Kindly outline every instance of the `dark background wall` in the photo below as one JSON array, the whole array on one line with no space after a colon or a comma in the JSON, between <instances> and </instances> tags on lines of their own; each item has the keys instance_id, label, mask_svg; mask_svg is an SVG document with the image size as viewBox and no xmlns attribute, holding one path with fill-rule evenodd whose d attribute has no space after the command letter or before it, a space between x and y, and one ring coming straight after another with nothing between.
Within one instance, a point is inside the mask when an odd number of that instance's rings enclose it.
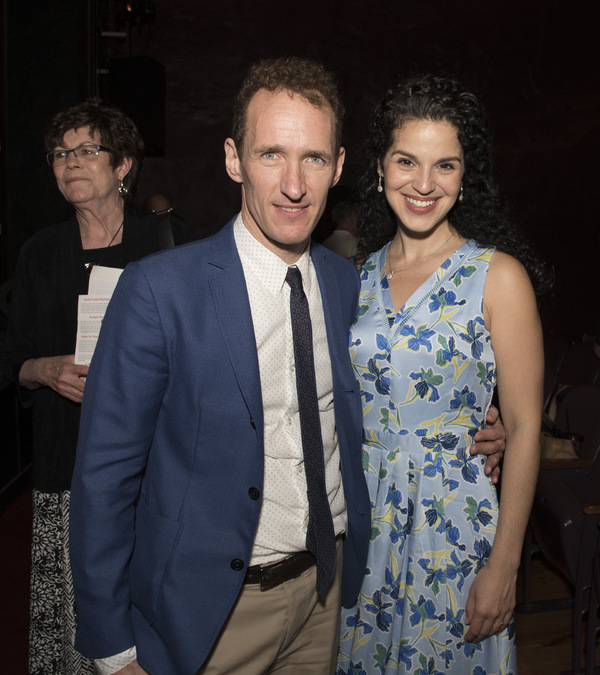
<instances>
[{"instance_id":1,"label":"dark background wall","mask_svg":"<svg viewBox=\"0 0 600 675\"><path fill-rule=\"evenodd\" d=\"M94 70L109 71L110 58L148 57L165 68L164 156L147 156L137 203L152 193L165 193L199 236L217 230L239 207L239 188L226 177L223 162L223 141L229 133L231 102L249 64L258 57L294 54L317 58L338 74L348 109L344 135L348 155L341 186L352 187L360 165L362 140L373 104L397 78L414 72L435 71L457 76L482 96L494 127L497 176L518 223L556 270L556 292L542 308L545 328L577 338L600 328L600 304L596 293L600 247L596 166L600 152L598 128L599 113L597 11L580 2L568 4L541 0L375 1L307 0L297 4L278 0L154 0L155 20L137 25L119 21L116 2L49 0L32 5L4 0L3 161L1 277L10 277L19 246L33 231L58 219L65 211L43 158L42 131L44 120L59 108L98 90L107 97L110 77ZM150 84L138 92L132 81L133 96L147 106L139 115L153 116ZM123 31L126 37L99 37L100 30ZM327 219L316 232L319 237L327 233Z\"/></svg>"}]
</instances>

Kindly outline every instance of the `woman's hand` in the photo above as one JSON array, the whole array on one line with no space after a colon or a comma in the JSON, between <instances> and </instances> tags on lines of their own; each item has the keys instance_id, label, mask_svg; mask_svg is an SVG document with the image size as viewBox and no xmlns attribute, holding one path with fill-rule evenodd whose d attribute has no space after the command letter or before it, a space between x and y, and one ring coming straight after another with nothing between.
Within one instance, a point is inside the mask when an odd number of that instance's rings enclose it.
<instances>
[{"instance_id":1,"label":"woman's hand","mask_svg":"<svg viewBox=\"0 0 600 675\"><path fill-rule=\"evenodd\" d=\"M27 389L35 389L45 386L50 387L60 395L77 403L81 403L85 384L85 378L88 372L88 365L75 365L74 360L74 355L63 355L65 356L43 357L25 361L19 373L19 383Z\"/></svg>"},{"instance_id":2,"label":"woman's hand","mask_svg":"<svg viewBox=\"0 0 600 675\"><path fill-rule=\"evenodd\" d=\"M470 626L465 636L465 641L472 642L478 642L490 636L501 632L510 622L516 603L516 590L517 570L504 565L496 569L491 561L480 570L471 586L466 606L465 621Z\"/></svg>"}]
</instances>

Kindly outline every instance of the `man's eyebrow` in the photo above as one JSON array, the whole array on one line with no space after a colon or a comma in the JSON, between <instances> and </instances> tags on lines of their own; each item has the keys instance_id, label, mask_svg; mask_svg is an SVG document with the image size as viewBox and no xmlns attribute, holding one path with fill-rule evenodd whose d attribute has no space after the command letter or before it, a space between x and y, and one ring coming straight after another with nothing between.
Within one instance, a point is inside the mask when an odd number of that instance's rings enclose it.
<instances>
[{"instance_id":1,"label":"man's eyebrow","mask_svg":"<svg viewBox=\"0 0 600 675\"><path fill-rule=\"evenodd\" d=\"M257 147L252 150L257 154L274 153L279 153L283 152L282 146L278 145L262 145L264 146Z\"/></svg>"},{"instance_id":2,"label":"man's eyebrow","mask_svg":"<svg viewBox=\"0 0 600 675\"><path fill-rule=\"evenodd\" d=\"M266 144L258 147L252 148L251 152L256 156L261 156L268 153L281 154L286 154L286 151L284 147L280 145L268 145ZM302 154L302 158L319 157L328 163L332 163L332 153L323 150L307 149Z\"/></svg>"}]
</instances>

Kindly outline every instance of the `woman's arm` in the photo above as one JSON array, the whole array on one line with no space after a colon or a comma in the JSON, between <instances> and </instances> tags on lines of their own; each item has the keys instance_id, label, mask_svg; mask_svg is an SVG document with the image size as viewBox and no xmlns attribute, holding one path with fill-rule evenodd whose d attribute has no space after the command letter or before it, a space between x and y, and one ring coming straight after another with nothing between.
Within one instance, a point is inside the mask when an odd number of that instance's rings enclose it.
<instances>
[{"instance_id":1,"label":"woman's arm","mask_svg":"<svg viewBox=\"0 0 600 675\"><path fill-rule=\"evenodd\" d=\"M81 399L88 367L74 364L74 355L69 353L72 340L64 337L71 332L65 322L64 307L73 302L73 321L76 320L77 295L57 270L62 270L69 257L60 245L79 238L78 228L70 222L40 231L25 243L20 252L13 284L9 320L3 348L0 352L0 369L7 380L28 390L50 387L60 395L79 403Z\"/></svg>"},{"instance_id":2,"label":"woman's arm","mask_svg":"<svg viewBox=\"0 0 600 675\"><path fill-rule=\"evenodd\" d=\"M541 325L531 284L526 272L520 263L506 254L496 252L491 261L484 297L484 313L486 324L490 332L496 360L499 401L506 432L506 449L504 458L499 519L495 539L490 557L486 565L478 574L471 587L466 607L466 619L470 627L464 639L471 641L479 641L504 629L510 620L516 603L516 581L524 535L534 495L539 464L543 374L543 346Z\"/></svg>"}]
</instances>

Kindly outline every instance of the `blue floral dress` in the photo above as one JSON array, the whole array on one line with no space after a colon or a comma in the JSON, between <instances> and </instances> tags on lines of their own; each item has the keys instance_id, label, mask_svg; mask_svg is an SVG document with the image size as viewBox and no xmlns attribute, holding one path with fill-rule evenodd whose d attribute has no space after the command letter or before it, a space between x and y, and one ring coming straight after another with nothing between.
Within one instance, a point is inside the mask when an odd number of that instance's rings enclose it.
<instances>
[{"instance_id":1,"label":"blue floral dress","mask_svg":"<svg viewBox=\"0 0 600 675\"><path fill-rule=\"evenodd\" d=\"M363 464L370 494L372 522L368 567L357 604L342 613L338 675L383 673L481 675L517 674L513 622L501 633L476 644L465 642L465 608L471 583L489 556L499 513L495 488L483 472L484 458L468 454L473 435L483 426L497 377L490 337L483 320L483 293L493 249L469 240L450 256L396 314L385 272L386 247L373 255L363 264L359 314L351 333L350 355L363 392Z\"/></svg>"}]
</instances>

